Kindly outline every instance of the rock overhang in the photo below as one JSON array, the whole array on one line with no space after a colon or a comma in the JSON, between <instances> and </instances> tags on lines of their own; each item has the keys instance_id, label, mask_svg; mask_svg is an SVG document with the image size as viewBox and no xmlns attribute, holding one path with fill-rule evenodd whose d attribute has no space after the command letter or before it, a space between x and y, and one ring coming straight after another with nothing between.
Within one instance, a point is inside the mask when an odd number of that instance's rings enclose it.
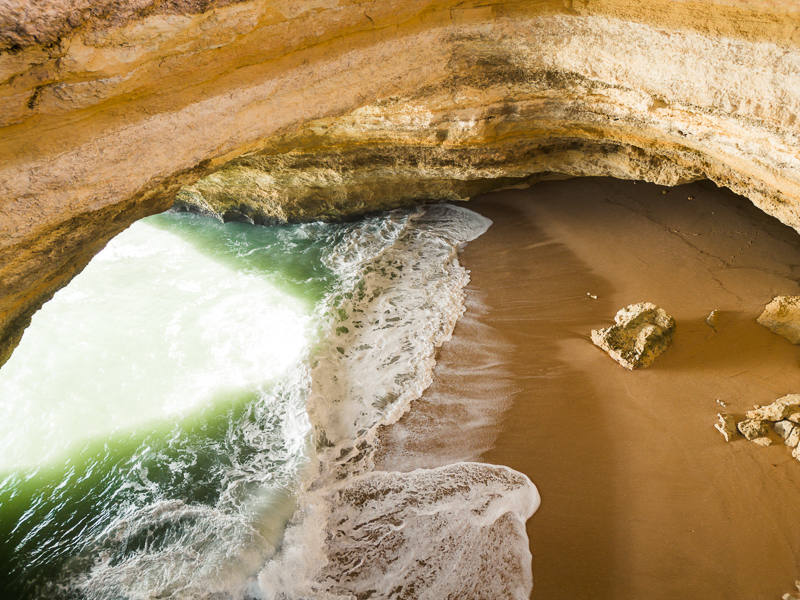
<instances>
[{"instance_id":1,"label":"rock overhang","mask_svg":"<svg viewBox=\"0 0 800 600\"><path fill-rule=\"evenodd\" d=\"M256 0L243 2L138 4L115 14L88 11L80 2L48 2L26 10L22 2L0 10L0 266L0 362L8 356L34 311L83 267L105 242L138 218L169 208L177 194L182 205L256 222L332 218L426 200L464 199L492 189L530 184L541 179L593 175L640 179L668 185L708 178L739 193L791 226L800 227L800 124L799 3L743 2L499 2L490 4L412 1L382 4L315 1L292 3Z\"/></svg>"}]
</instances>

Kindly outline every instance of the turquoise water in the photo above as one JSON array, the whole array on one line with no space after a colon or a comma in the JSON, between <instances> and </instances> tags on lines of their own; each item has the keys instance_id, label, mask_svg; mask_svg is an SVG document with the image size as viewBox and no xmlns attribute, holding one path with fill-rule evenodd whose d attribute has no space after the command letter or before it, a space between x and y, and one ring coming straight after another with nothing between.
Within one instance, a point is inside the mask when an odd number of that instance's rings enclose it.
<instances>
[{"instance_id":1,"label":"turquoise water","mask_svg":"<svg viewBox=\"0 0 800 600\"><path fill-rule=\"evenodd\" d=\"M36 315L19 348L0 373L0 520L0 597L51 596L71 576L87 572L102 548L107 564L144 568L139 559L144 547L166 553L195 552L225 555L233 546L246 547L256 563L271 552L293 507L289 485L304 462L309 425L292 385L303 387L303 372L292 374L317 333L314 313L336 279L320 259L340 233L335 226L312 225L268 228L217 221L188 214L164 214L140 221L118 237L67 287ZM171 573L150 574L188 587L197 574L180 575L181 564L170 564ZM215 535L228 537L231 544L209 549ZM186 509L206 506L206 513Z\"/></svg>"},{"instance_id":2,"label":"turquoise water","mask_svg":"<svg viewBox=\"0 0 800 600\"><path fill-rule=\"evenodd\" d=\"M463 208L441 205L378 214L347 223L265 227L219 221L189 214L165 214L140 221L112 241L73 282L38 312L10 361L0 371L0 569L0 598L107 600L251 600L409 597L464 597L464 589L485 589L502 597L526 598L530 590L530 557L523 523L539 501L528 478L498 466L459 463L445 470L373 473L371 456L380 443L378 431L399 419L432 381L436 349L449 338L463 309L468 274L457 262L459 248L485 231L490 221ZM469 559L459 550L468 546L474 550Z\"/></svg>"}]
</instances>

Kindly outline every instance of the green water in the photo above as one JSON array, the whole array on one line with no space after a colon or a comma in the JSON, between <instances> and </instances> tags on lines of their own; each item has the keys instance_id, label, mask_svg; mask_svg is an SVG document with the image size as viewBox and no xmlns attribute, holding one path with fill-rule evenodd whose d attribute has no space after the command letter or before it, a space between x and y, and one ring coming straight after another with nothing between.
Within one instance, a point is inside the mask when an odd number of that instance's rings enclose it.
<instances>
[{"instance_id":1,"label":"green water","mask_svg":"<svg viewBox=\"0 0 800 600\"><path fill-rule=\"evenodd\" d=\"M436 350L450 335L463 308L463 289L469 277L457 262L458 247L484 232L491 222L463 208L441 205L375 214L349 223L266 227L221 222L188 214L166 214L141 221L113 240L74 281L36 314L18 349L0 374L0 599L138 600L145 599L203 600L326 597L325 588L351 576L349 559L322 583L315 577L335 536L326 519L337 510L350 511L348 503L326 509L330 488L368 469L375 431L403 414L431 381ZM393 562L400 566L394 576L363 584L373 589L401 589L407 573L427 564L439 564L440 546L426 544L427 527L418 527ZM388 474L404 494L416 499L418 475ZM396 526L390 514L362 509L364 519ZM374 564L389 556L379 544ZM362 550L354 550L353 565L364 561Z\"/></svg>"},{"instance_id":2,"label":"green water","mask_svg":"<svg viewBox=\"0 0 800 600\"><path fill-rule=\"evenodd\" d=\"M253 556L230 569L236 578L271 552L292 509L291 485L306 457L308 424L296 390L304 385L301 365L316 332L315 312L334 280L321 258L339 234L335 228L318 225L266 228L218 221L189 214L164 214L141 221L119 236L67 287L37 314L17 351L0 372L0 552L0 598L70 597L60 584L87 571L101 557L112 568L131 561L131 569L158 593L160 580L172 580L164 591L197 583L191 553L222 557L236 546ZM175 554L163 573L157 569L148 575L144 554ZM216 576L224 579L225 564L214 564ZM230 544L209 548L227 536Z\"/></svg>"}]
</instances>

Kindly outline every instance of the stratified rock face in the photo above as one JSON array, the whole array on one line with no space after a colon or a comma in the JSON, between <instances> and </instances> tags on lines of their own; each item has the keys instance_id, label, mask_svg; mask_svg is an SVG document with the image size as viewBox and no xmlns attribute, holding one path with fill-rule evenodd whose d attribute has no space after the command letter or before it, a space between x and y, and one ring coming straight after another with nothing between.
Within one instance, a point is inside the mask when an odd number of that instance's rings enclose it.
<instances>
[{"instance_id":1,"label":"stratified rock face","mask_svg":"<svg viewBox=\"0 0 800 600\"><path fill-rule=\"evenodd\" d=\"M671 344L676 322L662 309L651 303L637 303L622 309L615 316L616 325L591 332L591 339L596 345L604 350L616 361L630 370L647 367Z\"/></svg>"},{"instance_id":2,"label":"stratified rock face","mask_svg":"<svg viewBox=\"0 0 800 600\"><path fill-rule=\"evenodd\" d=\"M800 297L796 296L777 296L769 303L757 321L761 324L767 327L775 333L788 339L794 344L800 344Z\"/></svg>"},{"instance_id":3,"label":"stratified rock face","mask_svg":"<svg viewBox=\"0 0 800 600\"><path fill-rule=\"evenodd\" d=\"M106 241L137 218L169 208L178 193L180 206L226 218L268 222L333 218L415 202L466 198L495 188L530 184L541 179L596 175L641 179L668 185L707 178L742 194L789 225L800 228L800 0L598 1L527 0L491 3L455 0L399 0L395 2L248 0L99 0L7 0L0 5L0 360L6 358L35 310L79 271Z\"/></svg>"}]
</instances>

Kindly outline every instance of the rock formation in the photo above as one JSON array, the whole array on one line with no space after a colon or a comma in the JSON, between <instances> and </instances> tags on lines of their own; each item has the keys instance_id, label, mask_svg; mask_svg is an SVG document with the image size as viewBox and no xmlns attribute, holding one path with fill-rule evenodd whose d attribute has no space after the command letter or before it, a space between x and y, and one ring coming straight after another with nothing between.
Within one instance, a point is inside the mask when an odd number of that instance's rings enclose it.
<instances>
[{"instance_id":1,"label":"rock formation","mask_svg":"<svg viewBox=\"0 0 800 600\"><path fill-rule=\"evenodd\" d=\"M792 456L800 461L800 394L790 394L776 400L767 406L756 406L753 410L746 412L746 419L737 423L736 428L747 439L761 446L768 446L772 444L772 440L768 436L770 423L772 424L774 432L784 440L784 444L792 450ZM732 415L725 413L719 413L718 418L720 422L714 425L724 437L726 441L730 441L733 433L731 426L735 421Z\"/></svg>"},{"instance_id":2,"label":"rock formation","mask_svg":"<svg viewBox=\"0 0 800 600\"><path fill-rule=\"evenodd\" d=\"M800 595L800 580L799 580L795 582L795 586L797 590L794 595L789 593L783 594L782 596L782 600L800 600L797 595Z\"/></svg>"},{"instance_id":3,"label":"rock formation","mask_svg":"<svg viewBox=\"0 0 800 600\"><path fill-rule=\"evenodd\" d=\"M800 394L790 394L778 399L769 405L756 408L746 413L747 419L752 419L776 422L787 418L793 421L800 422Z\"/></svg>"},{"instance_id":4,"label":"rock formation","mask_svg":"<svg viewBox=\"0 0 800 600\"><path fill-rule=\"evenodd\" d=\"M785 440L784 444L792 448L797 447L800 442L800 428L796 423L786 420L776 422L773 430Z\"/></svg>"},{"instance_id":5,"label":"rock formation","mask_svg":"<svg viewBox=\"0 0 800 600\"><path fill-rule=\"evenodd\" d=\"M767 435L768 431L767 425L765 421L756 419L747 419L738 423L737 427L742 435L747 439L751 441L761 438Z\"/></svg>"},{"instance_id":6,"label":"rock formation","mask_svg":"<svg viewBox=\"0 0 800 600\"><path fill-rule=\"evenodd\" d=\"M615 325L591 332L591 338L594 344L606 351L613 359L629 370L646 367L671 344L676 322L662 309L651 303L637 303L621 309L615 316Z\"/></svg>"},{"instance_id":7,"label":"rock formation","mask_svg":"<svg viewBox=\"0 0 800 600\"><path fill-rule=\"evenodd\" d=\"M412 202L464 198L496 188L529 184L541 179L593 175L641 179L669 186L706 177L739 193L788 224L800 228L800 122L800 1L704 0L637 2L630 0L528 0L492 3L448 0L405 0L381 3L320 0L181 0L122 2L75 0L6 0L0 8L0 363L7 358L35 310L73 277L111 237L142 216L167 209L179 193L180 204L228 218L264 222L335 217Z\"/></svg>"},{"instance_id":8,"label":"rock formation","mask_svg":"<svg viewBox=\"0 0 800 600\"><path fill-rule=\"evenodd\" d=\"M714 426L723 436L726 442L730 442L737 430L735 419L733 416L727 413L717 413L718 421Z\"/></svg>"},{"instance_id":9,"label":"rock formation","mask_svg":"<svg viewBox=\"0 0 800 600\"><path fill-rule=\"evenodd\" d=\"M775 333L788 339L794 344L800 344L800 297L794 296L777 296L766 306L764 311L757 320L761 324L769 328Z\"/></svg>"},{"instance_id":10,"label":"rock formation","mask_svg":"<svg viewBox=\"0 0 800 600\"><path fill-rule=\"evenodd\" d=\"M707 317L706 320L707 325L716 331L719 323L719 317L720 311L716 310L712 310Z\"/></svg>"}]
</instances>

